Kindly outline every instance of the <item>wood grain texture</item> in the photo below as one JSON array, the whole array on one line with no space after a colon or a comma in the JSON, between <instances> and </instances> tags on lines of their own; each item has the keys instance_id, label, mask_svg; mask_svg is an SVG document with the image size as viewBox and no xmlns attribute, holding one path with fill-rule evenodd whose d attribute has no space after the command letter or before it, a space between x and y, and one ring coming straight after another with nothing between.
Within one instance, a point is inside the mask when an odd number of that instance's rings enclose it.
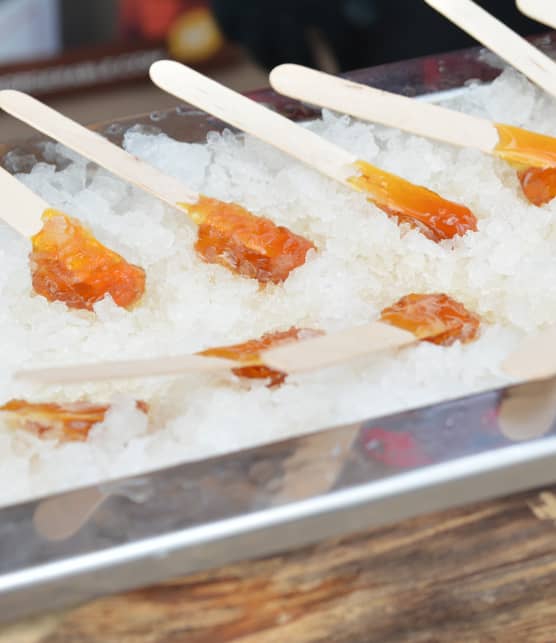
<instances>
[{"instance_id":1,"label":"wood grain texture","mask_svg":"<svg viewBox=\"0 0 556 643\"><path fill-rule=\"evenodd\" d=\"M174 580L158 586L102 599L75 609L4 628L0 633L0 643L222 643L228 642L253 643L428 643L553 642L556 638L556 488L406 521L395 526L356 535L258 561L251 561Z\"/></svg>"}]
</instances>

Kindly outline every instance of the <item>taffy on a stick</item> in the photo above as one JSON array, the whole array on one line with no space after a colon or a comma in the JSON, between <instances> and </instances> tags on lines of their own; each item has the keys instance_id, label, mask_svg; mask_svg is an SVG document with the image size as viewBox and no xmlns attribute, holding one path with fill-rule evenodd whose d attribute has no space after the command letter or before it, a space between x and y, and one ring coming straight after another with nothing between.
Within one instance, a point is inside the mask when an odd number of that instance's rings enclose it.
<instances>
[{"instance_id":1,"label":"taffy on a stick","mask_svg":"<svg viewBox=\"0 0 556 643\"><path fill-rule=\"evenodd\" d=\"M0 168L0 181L4 203L0 217L21 234L31 240L32 248L29 259L34 290L50 301L61 301L70 308L91 310L96 302L110 295L116 304L128 309L138 302L145 290L145 273L140 267L130 264L121 256L103 245L77 220L53 208L5 170Z\"/></svg>"},{"instance_id":2,"label":"taffy on a stick","mask_svg":"<svg viewBox=\"0 0 556 643\"><path fill-rule=\"evenodd\" d=\"M273 69L269 77L273 88L281 94L353 116L362 120L378 123L458 146L475 148L506 161L516 168L523 191L528 200L536 205L542 205L556 196L556 138L509 125L497 123L432 104L377 89L298 65L286 64Z\"/></svg>"},{"instance_id":3,"label":"taffy on a stick","mask_svg":"<svg viewBox=\"0 0 556 643\"><path fill-rule=\"evenodd\" d=\"M463 205L452 202L424 187L414 185L408 181L374 166L301 126L181 64L173 61L158 61L151 66L150 73L153 82L165 91L270 144L321 172L325 175L354 189L365 192L371 201L389 215L397 218L401 222L410 223L436 242L476 230L477 220L473 213Z\"/></svg>"},{"instance_id":4,"label":"taffy on a stick","mask_svg":"<svg viewBox=\"0 0 556 643\"><path fill-rule=\"evenodd\" d=\"M465 343L475 340L479 332L480 320L460 303L445 294L409 294L391 306L384 309L378 321L325 335L314 330L293 328L287 331L270 333L257 340L205 350L201 354L95 364L89 364L20 371L16 377L48 384L75 383L101 380L142 378L200 372L233 372L240 377L255 379L270 379L270 384L280 384L287 374L306 372L332 366L381 351L403 348L422 340L446 346L458 341Z\"/></svg>"},{"instance_id":5,"label":"taffy on a stick","mask_svg":"<svg viewBox=\"0 0 556 643\"><path fill-rule=\"evenodd\" d=\"M1 90L0 95L0 108L15 117L74 150L120 177L182 212L186 211L190 216L190 222L198 226L195 248L198 254L205 262L222 265L236 274L255 279L262 283L279 283L284 281L292 271L305 263L308 252L316 247L313 243L283 226L276 225L268 218L255 215L239 205L208 198L189 188L176 179L163 173L125 151L102 136L73 121L28 95L14 90Z\"/></svg>"}]
</instances>

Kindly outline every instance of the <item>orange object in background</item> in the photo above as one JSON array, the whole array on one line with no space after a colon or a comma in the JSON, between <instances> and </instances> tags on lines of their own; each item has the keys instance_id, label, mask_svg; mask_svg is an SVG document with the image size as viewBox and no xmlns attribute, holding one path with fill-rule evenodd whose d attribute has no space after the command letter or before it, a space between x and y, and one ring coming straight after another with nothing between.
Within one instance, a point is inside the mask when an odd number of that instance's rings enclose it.
<instances>
[{"instance_id":1,"label":"orange object in background","mask_svg":"<svg viewBox=\"0 0 556 643\"><path fill-rule=\"evenodd\" d=\"M182 14L171 26L167 40L168 48L171 55L180 60L190 63L199 63L209 59L220 51L224 44L224 39L212 14L207 7L198 7Z\"/></svg>"},{"instance_id":2,"label":"orange object in background","mask_svg":"<svg viewBox=\"0 0 556 643\"><path fill-rule=\"evenodd\" d=\"M120 27L123 36L156 41L166 41L171 55L185 62L196 63L208 60L218 53L224 45L224 40L206 0L120 0Z\"/></svg>"},{"instance_id":3,"label":"orange object in background","mask_svg":"<svg viewBox=\"0 0 556 643\"><path fill-rule=\"evenodd\" d=\"M126 37L132 36L150 40L164 40L172 24L185 9L192 3L181 0L120 0L120 27Z\"/></svg>"}]
</instances>

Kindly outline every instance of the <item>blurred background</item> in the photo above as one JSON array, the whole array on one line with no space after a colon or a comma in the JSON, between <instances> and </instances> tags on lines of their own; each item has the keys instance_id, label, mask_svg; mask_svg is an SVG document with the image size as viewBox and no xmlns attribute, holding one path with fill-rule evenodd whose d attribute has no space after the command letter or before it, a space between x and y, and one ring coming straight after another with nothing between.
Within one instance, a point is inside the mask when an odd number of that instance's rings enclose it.
<instances>
[{"instance_id":1,"label":"blurred background","mask_svg":"<svg viewBox=\"0 0 556 643\"><path fill-rule=\"evenodd\" d=\"M419 0L0 0L0 88L16 88L38 96L81 122L91 123L173 106L177 101L153 87L147 80L147 69L154 60L169 55L198 68L234 89L247 90L265 87L267 71L281 62L296 62L334 72L345 71L430 54L450 51L477 44ZM532 35L544 32L546 28L525 18L515 7L513 0L483 0L479 3L521 34ZM16 139L20 132L16 124L3 115L0 119L0 141Z\"/></svg>"}]
</instances>

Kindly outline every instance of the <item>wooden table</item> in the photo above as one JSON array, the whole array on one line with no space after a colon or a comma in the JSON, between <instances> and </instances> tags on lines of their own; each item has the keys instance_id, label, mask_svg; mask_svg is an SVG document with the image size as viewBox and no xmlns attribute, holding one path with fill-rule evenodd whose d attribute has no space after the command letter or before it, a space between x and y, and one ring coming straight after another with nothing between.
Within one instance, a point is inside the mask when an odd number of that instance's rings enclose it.
<instances>
[{"instance_id":1,"label":"wooden table","mask_svg":"<svg viewBox=\"0 0 556 643\"><path fill-rule=\"evenodd\" d=\"M243 563L170 581L165 584L99 600L62 613L53 614L0 629L0 643L218 643L231 641L245 643L424 643L451 642L553 643L556 639L556 487L410 520L395 526L375 530L261 560Z\"/></svg>"}]
</instances>

